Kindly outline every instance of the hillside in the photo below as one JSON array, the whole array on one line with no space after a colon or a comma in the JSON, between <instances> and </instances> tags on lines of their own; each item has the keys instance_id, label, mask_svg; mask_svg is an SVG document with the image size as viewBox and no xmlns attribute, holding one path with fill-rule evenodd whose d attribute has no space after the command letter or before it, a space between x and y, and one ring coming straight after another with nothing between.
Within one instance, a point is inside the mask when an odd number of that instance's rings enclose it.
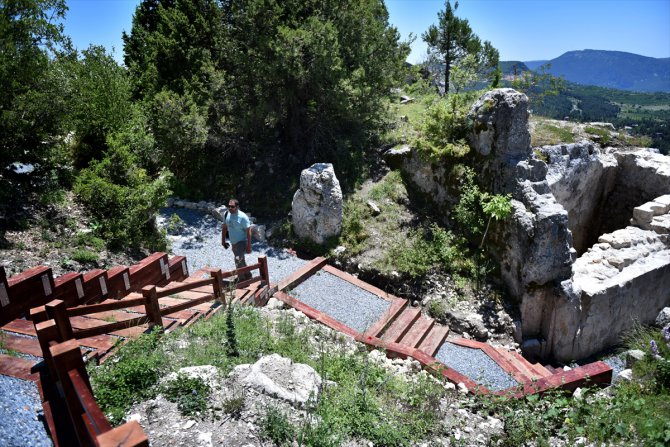
<instances>
[{"instance_id":1,"label":"hillside","mask_svg":"<svg viewBox=\"0 0 670 447\"><path fill-rule=\"evenodd\" d=\"M547 62L552 65L548 71L555 76L562 76L568 81L580 84L597 86L622 90L645 92L670 92L670 58L653 58L625 52L596 50L581 50L568 52Z\"/></svg>"}]
</instances>

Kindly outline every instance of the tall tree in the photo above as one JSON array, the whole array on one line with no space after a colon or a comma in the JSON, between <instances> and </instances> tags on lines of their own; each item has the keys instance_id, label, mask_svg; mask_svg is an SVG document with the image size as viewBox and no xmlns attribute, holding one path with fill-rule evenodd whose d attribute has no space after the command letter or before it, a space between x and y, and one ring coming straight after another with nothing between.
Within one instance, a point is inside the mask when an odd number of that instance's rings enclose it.
<instances>
[{"instance_id":1,"label":"tall tree","mask_svg":"<svg viewBox=\"0 0 670 447\"><path fill-rule=\"evenodd\" d=\"M452 69L467 62L467 70L474 71L477 75L482 76L495 82L499 76L497 69L499 58L499 53L488 40L483 42L472 30L467 19L456 17L455 12L459 6L457 0L452 8L450 0L446 0L444 10L438 13L439 25L431 25L427 31L422 34L422 38L428 45L429 54L435 59L444 65L445 94L449 93Z\"/></svg>"}]
</instances>

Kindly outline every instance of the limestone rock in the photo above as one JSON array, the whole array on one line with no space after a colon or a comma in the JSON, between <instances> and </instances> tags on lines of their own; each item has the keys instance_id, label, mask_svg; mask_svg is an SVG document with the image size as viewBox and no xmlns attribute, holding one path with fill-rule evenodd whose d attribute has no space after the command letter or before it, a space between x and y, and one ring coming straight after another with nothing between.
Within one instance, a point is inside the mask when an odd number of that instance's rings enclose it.
<instances>
[{"instance_id":1,"label":"limestone rock","mask_svg":"<svg viewBox=\"0 0 670 447\"><path fill-rule=\"evenodd\" d=\"M670 324L670 307L664 307L659 313L655 319L655 324L660 327L664 327L668 324Z\"/></svg>"},{"instance_id":2,"label":"limestone rock","mask_svg":"<svg viewBox=\"0 0 670 447\"><path fill-rule=\"evenodd\" d=\"M625 362L626 368L632 368L634 364L641 360L645 358L645 352L640 350L634 349L636 350L630 350L625 353Z\"/></svg>"},{"instance_id":3,"label":"limestone rock","mask_svg":"<svg viewBox=\"0 0 670 447\"><path fill-rule=\"evenodd\" d=\"M383 154L383 157L385 161L391 168L395 169L399 169L402 165L404 160L410 156L412 151L408 145L403 145L403 146L390 149Z\"/></svg>"},{"instance_id":4,"label":"limestone rock","mask_svg":"<svg viewBox=\"0 0 670 447\"><path fill-rule=\"evenodd\" d=\"M318 163L302 171L299 188L294 195L292 206L292 222L294 230L299 238L308 239L318 244L324 244L327 238L340 235L342 224L342 192L332 164L326 163Z\"/></svg>"},{"instance_id":5,"label":"limestone rock","mask_svg":"<svg viewBox=\"0 0 670 447\"><path fill-rule=\"evenodd\" d=\"M267 395L284 400L297 407L304 407L308 400L318 398L322 380L319 374L309 365L293 363L291 359L281 357L278 353L260 358L254 365L240 365L234 368L230 375L232 377L237 377L245 386Z\"/></svg>"}]
</instances>

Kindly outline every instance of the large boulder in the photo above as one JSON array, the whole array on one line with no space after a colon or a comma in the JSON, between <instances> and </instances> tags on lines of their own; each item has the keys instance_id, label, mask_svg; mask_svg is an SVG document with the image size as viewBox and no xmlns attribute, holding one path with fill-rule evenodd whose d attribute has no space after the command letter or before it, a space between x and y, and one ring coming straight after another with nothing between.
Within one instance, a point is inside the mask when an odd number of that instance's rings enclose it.
<instances>
[{"instance_id":1,"label":"large boulder","mask_svg":"<svg viewBox=\"0 0 670 447\"><path fill-rule=\"evenodd\" d=\"M332 164L328 163L318 163L302 171L300 179L300 187L295 193L292 204L292 222L294 231L298 237L310 240L317 244L324 244L327 239L340 234L342 226L342 192Z\"/></svg>"}]
</instances>

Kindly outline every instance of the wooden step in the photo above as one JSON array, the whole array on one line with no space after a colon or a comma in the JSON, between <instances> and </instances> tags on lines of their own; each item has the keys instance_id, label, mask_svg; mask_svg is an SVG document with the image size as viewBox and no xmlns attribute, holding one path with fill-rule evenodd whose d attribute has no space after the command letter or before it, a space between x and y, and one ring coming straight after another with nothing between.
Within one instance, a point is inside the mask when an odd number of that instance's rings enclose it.
<instances>
[{"instance_id":1,"label":"wooden step","mask_svg":"<svg viewBox=\"0 0 670 447\"><path fill-rule=\"evenodd\" d=\"M26 335L36 336L36 332L32 321L24 319L15 319L6 324L1 328L4 330L14 332Z\"/></svg>"},{"instance_id":2,"label":"wooden step","mask_svg":"<svg viewBox=\"0 0 670 447\"><path fill-rule=\"evenodd\" d=\"M434 319L423 316L421 316L414 324L411 328L400 341L401 344L414 348L418 347L428 334L428 333L435 323Z\"/></svg>"},{"instance_id":3,"label":"wooden step","mask_svg":"<svg viewBox=\"0 0 670 447\"><path fill-rule=\"evenodd\" d=\"M0 354L0 375L3 375L17 378L25 380L32 380L34 381L38 379L38 374L31 374L31 369L37 362L35 361L3 354Z\"/></svg>"},{"instance_id":4,"label":"wooden step","mask_svg":"<svg viewBox=\"0 0 670 447\"><path fill-rule=\"evenodd\" d=\"M0 347L6 350L11 350L19 353L31 355L37 357L42 357L42 351L38 340L35 338L20 337L11 333L7 332L0 334Z\"/></svg>"},{"instance_id":5,"label":"wooden step","mask_svg":"<svg viewBox=\"0 0 670 447\"><path fill-rule=\"evenodd\" d=\"M386 341L393 342L398 342L410 329L414 323L421 315L421 307L407 307L389 327L384 333L381 338Z\"/></svg>"},{"instance_id":6,"label":"wooden step","mask_svg":"<svg viewBox=\"0 0 670 447\"><path fill-rule=\"evenodd\" d=\"M441 325L439 324L435 324L421 343L418 348L420 350L432 357L434 356L446 339L449 332L448 326Z\"/></svg>"},{"instance_id":7,"label":"wooden step","mask_svg":"<svg viewBox=\"0 0 670 447\"><path fill-rule=\"evenodd\" d=\"M408 300L400 299L395 299L391 304L389 308L380 319L366 330L365 335L375 337L379 337L405 309L409 304Z\"/></svg>"},{"instance_id":8,"label":"wooden step","mask_svg":"<svg viewBox=\"0 0 670 447\"><path fill-rule=\"evenodd\" d=\"M509 372L519 381L528 381L540 378L532 368L528 362L520 356L514 355L515 353L504 348L494 348L494 350L510 364L513 370L509 371L507 365L501 364L504 369Z\"/></svg>"}]
</instances>

